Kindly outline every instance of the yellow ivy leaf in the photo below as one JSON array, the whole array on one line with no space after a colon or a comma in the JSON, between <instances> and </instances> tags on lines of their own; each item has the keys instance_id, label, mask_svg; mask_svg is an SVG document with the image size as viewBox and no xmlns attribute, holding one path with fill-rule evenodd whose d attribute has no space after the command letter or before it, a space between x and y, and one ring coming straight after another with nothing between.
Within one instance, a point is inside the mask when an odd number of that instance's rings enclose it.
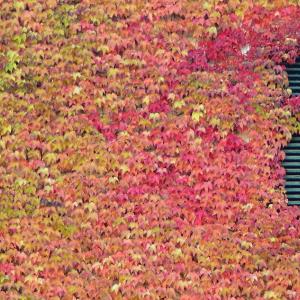
<instances>
[{"instance_id":1,"label":"yellow ivy leaf","mask_svg":"<svg viewBox=\"0 0 300 300\"><path fill-rule=\"evenodd\" d=\"M56 162L57 158L57 154L52 152L45 154L44 157L44 161L49 165L55 162Z\"/></svg>"},{"instance_id":2,"label":"yellow ivy leaf","mask_svg":"<svg viewBox=\"0 0 300 300\"><path fill-rule=\"evenodd\" d=\"M203 117L203 113L198 111L194 111L192 114L192 120L195 122L199 122L200 118Z\"/></svg>"},{"instance_id":3,"label":"yellow ivy leaf","mask_svg":"<svg viewBox=\"0 0 300 300\"><path fill-rule=\"evenodd\" d=\"M210 120L209 124L213 126L219 126L220 124L220 119L216 117L214 117Z\"/></svg>"},{"instance_id":4,"label":"yellow ivy leaf","mask_svg":"<svg viewBox=\"0 0 300 300\"><path fill-rule=\"evenodd\" d=\"M122 172L122 174L124 174L128 172L129 171L129 167L126 165L122 165L121 164L120 169Z\"/></svg>"},{"instance_id":5,"label":"yellow ivy leaf","mask_svg":"<svg viewBox=\"0 0 300 300\"><path fill-rule=\"evenodd\" d=\"M3 135L10 134L12 130L12 126L11 125L8 125L1 127L1 135Z\"/></svg>"},{"instance_id":6,"label":"yellow ivy leaf","mask_svg":"<svg viewBox=\"0 0 300 300\"><path fill-rule=\"evenodd\" d=\"M119 290L121 285L119 284L114 284L111 288L111 290L112 292L116 292L116 294Z\"/></svg>"},{"instance_id":7,"label":"yellow ivy leaf","mask_svg":"<svg viewBox=\"0 0 300 300\"><path fill-rule=\"evenodd\" d=\"M203 5L203 9L205 10L209 10L207 11L211 10L212 6L212 3L208 2L204 2Z\"/></svg>"},{"instance_id":8,"label":"yellow ivy leaf","mask_svg":"<svg viewBox=\"0 0 300 300\"><path fill-rule=\"evenodd\" d=\"M207 30L210 35L215 37L217 34L217 28L214 26L212 26L207 29Z\"/></svg>"},{"instance_id":9,"label":"yellow ivy leaf","mask_svg":"<svg viewBox=\"0 0 300 300\"><path fill-rule=\"evenodd\" d=\"M178 108L180 109L181 108L185 105L185 101L181 100L180 101L176 101L173 105L173 106L175 109Z\"/></svg>"},{"instance_id":10,"label":"yellow ivy leaf","mask_svg":"<svg viewBox=\"0 0 300 300\"><path fill-rule=\"evenodd\" d=\"M150 113L149 118L153 120L155 120L159 119L160 116L159 113Z\"/></svg>"},{"instance_id":11,"label":"yellow ivy leaf","mask_svg":"<svg viewBox=\"0 0 300 300\"><path fill-rule=\"evenodd\" d=\"M175 259L179 258L183 256L182 250L180 248L176 248L176 249L172 251L171 255L175 258L177 258Z\"/></svg>"},{"instance_id":12,"label":"yellow ivy leaf","mask_svg":"<svg viewBox=\"0 0 300 300\"><path fill-rule=\"evenodd\" d=\"M108 73L107 74L108 78L112 78L116 77L116 76L118 73L118 69L116 68L109 68Z\"/></svg>"},{"instance_id":13,"label":"yellow ivy leaf","mask_svg":"<svg viewBox=\"0 0 300 300\"><path fill-rule=\"evenodd\" d=\"M118 177L114 176L113 176L109 178L109 183L114 184L118 182L119 181Z\"/></svg>"},{"instance_id":14,"label":"yellow ivy leaf","mask_svg":"<svg viewBox=\"0 0 300 300\"><path fill-rule=\"evenodd\" d=\"M273 291L266 291L264 294L264 298L267 299L275 299L273 300L279 299L277 300L282 299L279 294Z\"/></svg>"},{"instance_id":15,"label":"yellow ivy leaf","mask_svg":"<svg viewBox=\"0 0 300 300\"><path fill-rule=\"evenodd\" d=\"M38 172L36 173L44 175L49 175L49 169L47 168L39 168Z\"/></svg>"},{"instance_id":16,"label":"yellow ivy leaf","mask_svg":"<svg viewBox=\"0 0 300 300\"><path fill-rule=\"evenodd\" d=\"M147 105L150 103L150 98L148 95L143 98L143 103Z\"/></svg>"},{"instance_id":17,"label":"yellow ivy leaf","mask_svg":"<svg viewBox=\"0 0 300 300\"><path fill-rule=\"evenodd\" d=\"M26 180L22 178L18 178L15 182L16 186L20 186L18 187L23 186L27 184L27 180Z\"/></svg>"},{"instance_id":18,"label":"yellow ivy leaf","mask_svg":"<svg viewBox=\"0 0 300 300\"><path fill-rule=\"evenodd\" d=\"M76 86L73 91L73 95L79 95L82 89L81 87L77 86Z\"/></svg>"}]
</instances>

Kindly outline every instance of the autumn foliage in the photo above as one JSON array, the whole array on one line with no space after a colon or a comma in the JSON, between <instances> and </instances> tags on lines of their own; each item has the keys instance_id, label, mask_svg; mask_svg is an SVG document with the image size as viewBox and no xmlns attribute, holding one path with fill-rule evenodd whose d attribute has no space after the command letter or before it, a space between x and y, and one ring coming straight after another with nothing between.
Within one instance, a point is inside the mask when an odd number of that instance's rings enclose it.
<instances>
[{"instance_id":1,"label":"autumn foliage","mask_svg":"<svg viewBox=\"0 0 300 300\"><path fill-rule=\"evenodd\" d=\"M300 98L291 96L284 64L294 62L299 53L300 31L300 9L296 0L226 0L180 0L103 0L0 0L0 299L104 299L176 299L181 300L258 299L300 299L300 208L288 206L283 186L284 170L281 165L284 155L282 148L300 128Z\"/></svg>"}]
</instances>

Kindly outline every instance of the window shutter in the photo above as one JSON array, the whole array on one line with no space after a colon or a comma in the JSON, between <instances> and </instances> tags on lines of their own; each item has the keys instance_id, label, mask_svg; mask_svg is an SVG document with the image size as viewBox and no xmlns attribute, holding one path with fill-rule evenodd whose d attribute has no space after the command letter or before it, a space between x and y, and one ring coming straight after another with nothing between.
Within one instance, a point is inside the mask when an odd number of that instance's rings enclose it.
<instances>
[{"instance_id":1,"label":"window shutter","mask_svg":"<svg viewBox=\"0 0 300 300\"><path fill-rule=\"evenodd\" d=\"M285 180L285 188L288 200L288 205L300 205L300 135L294 135L291 140L289 144L285 147L284 151L286 156L283 162L283 165L286 171Z\"/></svg>"},{"instance_id":2,"label":"window shutter","mask_svg":"<svg viewBox=\"0 0 300 300\"><path fill-rule=\"evenodd\" d=\"M284 149L284 151L286 156L283 162L283 165L286 171L285 180L285 188L288 200L288 205L300 205L300 135L294 135L288 145ZM289 88L291 88L293 96L300 95L300 58L298 58L295 64L291 65L287 65L287 71L289 82Z\"/></svg>"},{"instance_id":3,"label":"window shutter","mask_svg":"<svg viewBox=\"0 0 300 300\"><path fill-rule=\"evenodd\" d=\"M286 66L286 70L288 75L289 84L289 88L291 88L293 96L300 95L300 57L297 59L295 64L289 65Z\"/></svg>"}]
</instances>

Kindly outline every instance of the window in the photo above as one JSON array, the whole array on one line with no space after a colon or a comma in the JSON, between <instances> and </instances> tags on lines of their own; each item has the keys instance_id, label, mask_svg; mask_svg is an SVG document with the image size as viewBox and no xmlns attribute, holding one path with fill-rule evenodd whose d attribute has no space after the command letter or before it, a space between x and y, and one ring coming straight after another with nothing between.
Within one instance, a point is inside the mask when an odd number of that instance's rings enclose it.
<instances>
[{"instance_id":1,"label":"window","mask_svg":"<svg viewBox=\"0 0 300 300\"><path fill-rule=\"evenodd\" d=\"M285 187L288 200L288 205L300 205L300 135L294 135L288 145L284 149L286 156L283 162L283 165L286 171L285 182ZM293 96L300 95L300 58L298 58L295 64L291 65L287 65L287 70L289 82L289 88L291 88Z\"/></svg>"}]
</instances>

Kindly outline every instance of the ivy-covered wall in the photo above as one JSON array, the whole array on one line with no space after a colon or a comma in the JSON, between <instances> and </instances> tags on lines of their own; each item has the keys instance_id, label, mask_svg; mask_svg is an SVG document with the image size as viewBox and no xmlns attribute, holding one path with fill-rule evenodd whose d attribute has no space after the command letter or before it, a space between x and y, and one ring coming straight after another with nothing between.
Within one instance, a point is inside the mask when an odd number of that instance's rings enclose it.
<instances>
[{"instance_id":1,"label":"ivy-covered wall","mask_svg":"<svg viewBox=\"0 0 300 300\"><path fill-rule=\"evenodd\" d=\"M282 148L299 128L300 98L291 98L284 64L293 62L299 54L300 30L300 9L296 1L190 0L103 0L26 0L20 1L0 0L0 299L177 299L182 300L213 299L300 299L300 211L298 207L288 207L283 187Z\"/></svg>"}]
</instances>

